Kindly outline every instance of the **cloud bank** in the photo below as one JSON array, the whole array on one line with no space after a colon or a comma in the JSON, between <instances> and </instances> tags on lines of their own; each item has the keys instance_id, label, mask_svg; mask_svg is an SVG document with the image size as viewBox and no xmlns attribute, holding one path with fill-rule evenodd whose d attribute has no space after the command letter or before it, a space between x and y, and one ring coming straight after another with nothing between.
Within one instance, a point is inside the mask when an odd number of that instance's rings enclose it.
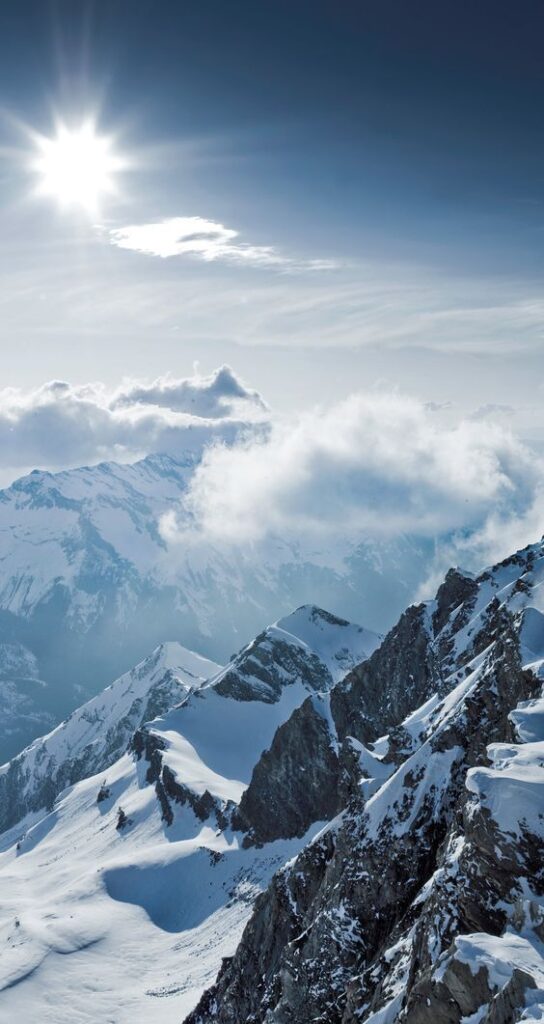
<instances>
[{"instance_id":1,"label":"cloud bank","mask_svg":"<svg viewBox=\"0 0 544 1024\"><path fill-rule=\"evenodd\" d=\"M31 391L7 388L0 391L0 432L1 470L12 477L33 467L55 469L110 459L131 461L151 452L165 452L176 456L188 452L199 455L207 444L219 441L228 446L238 440L248 431L263 430L266 419L266 405L258 393L248 389L229 367L222 367L206 378L196 374L190 378L161 377L151 384L131 382L112 392L100 384L72 385L63 381L53 381Z\"/></svg>"},{"instance_id":2,"label":"cloud bank","mask_svg":"<svg viewBox=\"0 0 544 1024\"><path fill-rule=\"evenodd\" d=\"M199 458L185 500L162 520L160 527L173 552L188 545L235 546L258 559L259 543L280 536L291 543L325 553L375 540L383 544L407 536L435 542L437 555L429 577L434 578L454 562L476 569L541 536L544 520L544 460L509 430L506 411L484 407L456 422L454 410L438 403L424 403L395 392L356 393L340 403L285 419L272 416L262 396L225 365L208 376L160 377L153 382L129 381L112 391L99 384L74 385L56 380L32 391L0 390L0 469L3 484L33 467L56 469L108 460L133 461L153 451Z\"/></svg>"},{"instance_id":3,"label":"cloud bank","mask_svg":"<svg viewBox=\"0 0 544 1024\"><path fill-rule=\"evenodd\" d=\"M197 216L167 218L158 222L130 225L109 232L110 243L117 247L164 259L182 256L192 256L207 262L220 260L249 266L253 265L292 271L301 270L321 270L334 268L335 262L326 260L298 260L282 253L272 246L253 245L239 240L240 232L218 222Z\"/></svg>"},{"instance_id":4,"label":"cloud bank","mask_svg":"<svg viewBox=\"0 0 544 1024\"><path fill-rule=\"evenodd\" d=\"M397 394L357 394L329 409L307 414L292 422L275 423L268 435L229 447L217 445L205 452L182 509L167 516L161 526L169 542L187 542L195 536L213 541L259 541L268 534L321 538L347 535L384 540L408 534L415 537L448 538L448 559L458 551L478 565L540 536L544 514L544 462L500 423L467 419L452 425L445 422L440 413L411 398Z\"/></svg>"}]
</instances>

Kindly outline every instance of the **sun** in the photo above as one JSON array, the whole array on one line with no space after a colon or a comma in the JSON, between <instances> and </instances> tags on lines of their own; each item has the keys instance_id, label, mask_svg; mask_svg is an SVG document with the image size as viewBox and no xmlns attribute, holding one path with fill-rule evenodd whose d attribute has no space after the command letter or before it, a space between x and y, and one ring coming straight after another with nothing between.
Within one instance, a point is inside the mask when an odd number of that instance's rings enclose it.
<instances>
[{"instance_id":1,"label":"sun","mask_svg":"<svg viewBox=\"0 0 544 1024\"><path fill-rule=\"evenodd\" d=\"M38 137L37 144L39 154L34 163L34 169L40 177L39 194L55 198L61 206L78 207L88 213L95 213L104 197L117 191L115 179L118 171L122 169L123 162L114 151L112 138L98 135L94 123L89 120L72 130L60 123L54 138Z\"/></svg>"}]
</instances>

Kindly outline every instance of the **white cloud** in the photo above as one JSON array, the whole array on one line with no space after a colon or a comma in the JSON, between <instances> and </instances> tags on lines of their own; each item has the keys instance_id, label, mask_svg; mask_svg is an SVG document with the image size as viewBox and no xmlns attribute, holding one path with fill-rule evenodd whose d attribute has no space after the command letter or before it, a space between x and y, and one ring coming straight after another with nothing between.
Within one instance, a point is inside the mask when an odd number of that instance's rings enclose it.
<instances>
[{"instance_id":1,"label":"white cloud","mask_svg":"<svg viewBox=\"0 0 544 1024\"><path fill-rule=\"evenodd\" d=\"M334 261L320 260L303 261L284 255L272 246L254 245L239 241L239 232L218 222L197 216L167 218L159 222L131 225L112 230L109 235L111 243L118 247L165 259L177 256L192 256L208 262L220 260L247 265L256 265L286 270L317 270L332 269L335 265Z\"/></svg>"},{"instance_id":2,"label":"white cloud","mask_svg":"<svg viewBox=\"0 0 544 1024\"><path fill-rule=\"evenodd\" d=\"M217 441L231 445L246 432L264 430L265 404L258 393L247 389L228 367L223 367L207 377L196 376L186 379L160 378L152 384L131 383L111 393L101 384L74 385L61 381L54 381L29 391L10 388L0 390L0 471L14 475L31 467L56 468L109 459L129 461L151 452L165 452L176 455L186 452L199 454L205 445Z\"/></svg>"},{"instance_id":3,"label":"white cloud","mask_svg":"<svg viewBox=\"0 0 544 1024\"><path fill-rule=\"evenodd\" d=\"M337 404L288 419L272 418L260 394L246 386L228 366L208 376L161 377L150 383L131 381L112 391L100 384L73 385L57 380L33 390L0 390L0 473L4 483L30 468L61 468L110 459L129 462L151 452L202 456L184 503L161 522L162 532L171 545L239 545L243 551L281 534L292 544L303 540L326 552L360 542L391 541L407 535L436 541L436 557L419 595L430 596L434 583L452 562L476 569L539 537L544 519L544 460L520 441L495 414L456 420L451 406L421 402L394 392L357 393Z\"/></svg>"},{"instance_id":4,"label":"white cloud","mask_svg":"<svg viewBox=\"0 0 544 1024\"><path fill-rule=\"evenodd\" d=\"M172 542L197 538L214 541L258 541L268 533L321 538L332 535L385 539L405 534L429 538L448 538L448 560L456 549L475 564L506 554L511 548L535 538L540 531L544 506L544 462L502 426L493 422L478 422L466 419L452 425L414 399L394 394L357 394L327 410L319 410L290 422L275 423L269 435L228 448L220 445L208 449L195 475L183 508L163 522L164 535Z\"/></svg>"},{"instance_id":5,"label":"white cloud","mask_svg":"<svg viewBox=\"0 0 544 1024\"><path fill-rule=\"evenodd\" d=\"M201 417L219 418L241 414L244 418L251 414L259 416L265 413L268 407L259 393L246 387L229 366L224 365L208 376L200 376L196 374L192 378L176 379L169 375L160 377L150 384L136 382L125 385L117 391L111 403L113 408L125 408L135 404L152 405Z\"/></svg>"}]
</instances>

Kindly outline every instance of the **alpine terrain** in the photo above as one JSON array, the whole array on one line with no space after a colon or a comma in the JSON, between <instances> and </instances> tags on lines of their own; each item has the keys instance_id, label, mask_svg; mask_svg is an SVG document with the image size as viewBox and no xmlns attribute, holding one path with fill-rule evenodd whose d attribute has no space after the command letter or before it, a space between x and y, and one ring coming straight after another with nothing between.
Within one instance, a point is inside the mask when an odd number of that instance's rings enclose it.
<instances>
[{"instance_id":1,"label":"alpine terrain","mask_svg":"<svg viewBox=\"0 0 544 1024\"><path fill-rule=\"evenodd\" d=\"M544 0L293 2L3 0L0 4L1 381L0 385L0 1024L544 1024L544 352L542 277L544 189Z\"/></svg>"},{"instance_id":2,"label":"alpine terrain","mask_svg":"<svg viewBox=\"0 0 544 1024\"><path fill-rule=\"evenodd\" d=\"M168 544L161 529L162 517L179 508L202 452L193 449L184 456L151 455L132 465L111 463L54 473L35 471L0 492L0 697L3 711L0 722L0 761L6 761L137 662L166 639L176 640L193 650L204 651L222 665L270 620L303 603L316 602L349 618L362 618L379 630L400 610L421 578L425 547L407 539L381 543L363 543L360 537L302 547L281 536L267 539L256 551L243 545L217 548L210 544ZM366 605L361 593L373 595Z\"/></svg>"},{"instance_id":3,"label":"alpine terrain","mask_svg":"<svg viewBox=\"0 0 544 1024\"><path fill-rule=\"evenodd\" d=\"M39 999L43 1024L79 1021L288 1024L402 1024L502 1024L541 1020L544 1014L544 698L544 541L475 576L452 568L432 601L409 607L384 639L313 606L304 606L262 632L227 665L203 682L210 665L176 646L164 648L5 767L2 777L11 778L0 857L0 1008L8 1020L30 1016ZM53 787L44 794L39 764L47 764Z\"/></svg>"},{"instance_id":4,"label":"alpine terrain","mask_svg":"<svg viewBox=\"0 0 544 1024\"><path fill-rule=\"evenodd\" d=\"M216 984L204 995L186 1024L223 1024L242 1021L291 1024L321 1021L330 1024L511 1024L515 1021L541 1021L544 1016L544 729L544 545L527 548L476 578L455 570L449 571L433 602L410 608L373 656L330 692L321 740L313 756L328 759L322 785L341 793L342 809L275 878L257 902L235 955L224 961ZM280 747L291 750L301 733L301 713L296 711L284 728ZM266 757L270 768L280 765L278 735ZM316 700L309 697L302 709L315 721ZM289 834L281 822L276 834Z\"/></svg>"},{"instance_id":5,"label":"alpine terrain","mask_svg":"<svg viewBox=\"0 0 544 1024\"><path fill-rule=\"evenodd\" d=\"M310 697L324 706L334 685L377 648L381 637L312 606L305 606L266 629L225 668L203 683L211 664L175 644L165 645L48 735L33 744L2 769L2 813L6 829L0 841L0 1016L29 1015L39 999L43 1022L112 1020L143 1021L155 1014L168 1021L179 1021L194 1005L206 984L213 982L223 956L233 953L255 897L275 871L302 848L306 837L316 831L314 808L321 803L309 770L311 812L301 810L296 826L275 830L286 835L256 847L246 821L238 821L241 799L250 786L254 769L281 726Z\"/></svg>"}]
</instances>

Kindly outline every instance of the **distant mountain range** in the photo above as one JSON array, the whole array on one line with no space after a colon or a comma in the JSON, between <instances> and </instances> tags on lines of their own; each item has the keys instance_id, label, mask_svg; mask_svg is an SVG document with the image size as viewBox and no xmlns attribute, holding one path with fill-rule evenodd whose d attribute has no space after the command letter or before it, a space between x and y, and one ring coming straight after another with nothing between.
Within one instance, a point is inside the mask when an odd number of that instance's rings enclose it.
<instances>
[{"instance_id":1,"label":"distant mountain range","mask_svg":"<svg viewBox=\"0 0 544 1024\"><path fill-rule=\"evenodd\" d=\"M394 620L420 581L428 551L408 539L380 545L344 538L316 547L314 542L296 546L283 538L270 539L258 547L219 548L188 544L168 548L160 530L161 516L178 508L197 464L194 454L182 458L154 454L131 466L110 463L53 474L35 471L0 493L0 696L3 712L0 722L0 760L7 760L37 736L55 726L62 718L166 640L175 640L223 664L265 625L303 603L318 603L349 619L368 621L377 631Z\"/></svg>"}]
</instances>

